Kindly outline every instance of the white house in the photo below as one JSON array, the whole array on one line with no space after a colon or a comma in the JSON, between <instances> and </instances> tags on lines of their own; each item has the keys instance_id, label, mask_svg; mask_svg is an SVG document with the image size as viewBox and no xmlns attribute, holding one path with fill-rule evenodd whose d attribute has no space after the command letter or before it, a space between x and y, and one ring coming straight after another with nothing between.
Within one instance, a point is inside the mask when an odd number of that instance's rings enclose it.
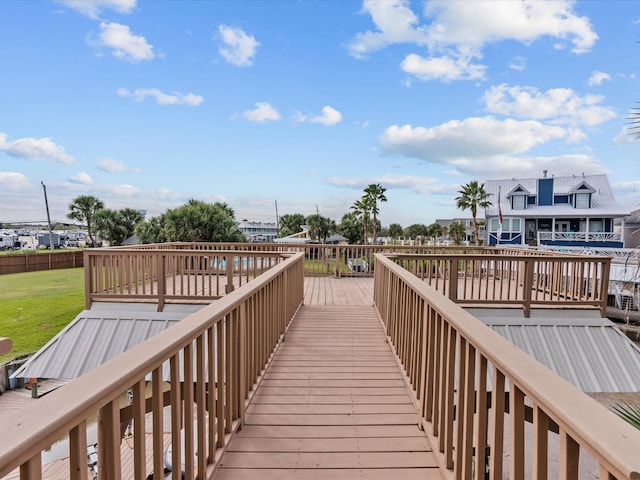
<instances>
[{"instance_id":1,"label":"white house","mask_svg":"<svg viewBox=\"0 0 640 480\"><path fill-rule=\"evenodd\" d=\"M624 217L629 215L629 210L622 207L616 202L606 174L588 175L584 174L558 177L548 176L546 169L541 178L489 180L485 182L485 189L490 195L491 206L485 210L487 244L537 245L623 248L624 243L621 231L624 231ZM614 228L614 223L622 223L622 228Z\"/></svg>"}]
</instances>

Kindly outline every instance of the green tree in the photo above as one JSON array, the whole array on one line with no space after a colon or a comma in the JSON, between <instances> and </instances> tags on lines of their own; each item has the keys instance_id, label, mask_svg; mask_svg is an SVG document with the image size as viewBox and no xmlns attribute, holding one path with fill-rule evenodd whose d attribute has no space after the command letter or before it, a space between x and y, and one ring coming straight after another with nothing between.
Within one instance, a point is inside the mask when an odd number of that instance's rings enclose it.
<instances>
[{"instance_id":1,"label":"green tree","mask_svg":"<svg viewBox=\"0 0 640 480\"><path fill-rule=\"evenodd\" d=\"M243 242L247 239L240 231L232 215L232 211L226 204L217 202L213 204L191 199L186 204L176 208L167 210L164 215L163 234L167 241L202 242Z\"/></svg>"},{"instance_id":2,"label":"green tree","mask_svg":"<svg viewBox=\"0 0 640 480\"><path fill-rule=\"evenodd\" d=\"M493 204L489 200L490 193L486 192L484 183L480 184L474 180L462 186L462 189L457 193L461 194L455 199L457 208L464 210L471 210L474 234L474 242L477 247L480 243L478 232L478 227L477 212L478 208L487 208Z\"/></svg>"},{"instance_id":3,"label":"green tree","mask_svg":"<svg viewBox=\"0 0 640 480\"><path fill-rule=\"evenodd\" d=\"M367 244L368 234L368 225L370 217L371 207L369 198L365 196L359 200L355 201L351 208L362 225L363 229L363 239L362 244L365 245Z\"/></svg>"},{"instance_id":4,"label":"green tree","mask_svg":"<svg viewBox=\"0 0 640 480\"><path fill-rule=\"evenodd\" d=\"M436 238L436 239L442 236L443 232L442 226L436 222L434 222L427 227L428 235L430 237Z\"/></svg>"},{"instance_id":5,"label":"green tree","mask_svg":"<svg viewBox=\"0 0 640 480\"><path fill-rule=\"evenodd\" d=\"M299 213L295 213L293 214L286 214L281 216L279 222L279 228L278 237L285 237L297 233L301 231L301 226L306 224L305 216Z\"/></svg>"},{"instance_id":6,"label":"green tree","mask_svg":"<svg viewBox=\"0 0 640 480\"><path fill-rule=\"evenodd\" d=\"M326 243L326 240L329 235L336 230L336 225L334 221L327 217L318 214L314 214L307 217L307 223L309 227L309 234L312 239L318 240L322 243Z\"/></svg>"},{"instance_id":7,"label":"green tree","mask_svg":"<svg viewBox=\"0 0 640 480\"><path fill-rule=\"evenodd\" d=\"M366 196L369 200L370 209L373 219L373 243L376 244L377 240L377 229L378 227L377 216L379 212L378 203L387 201L385 194L386 188L382 187L379 183L377 184L371 184L366 187L364 191Z\"/></svg>"},{"instance_id":8,"label":"green tree","mask_svg":"<svg viewBox=\"0 0 640 480\"><path fill-rule=\"evenodd\" d=\"M164 232L164 215L160 215L159 217L153 217L146 221L139 222L135 229L135 233L141 244L162 243L167 241Z\"/></svg>"},{"instance_id":9,"label":"green tree","mask_svg":"<svg viewBox=\"0 0 640 480\"><path fill-rule=\"evenodd\" d=\"M137 211L131 208L127 208L117 211L103 208L97 211L94 216L95 228L100 238L108 241L111 246L115 246L122 245L126 239L134 234L136 225L143 220L143 216Z\"/></svg>"},{"instance_id":10,"label":"green tree","mask_svg":"<svg viewBox=\"0 0 640 480\"><path fill-rule=\"evenodd\" d=\"M341 221L337 226L337 232L347 238L350 244L359 244L363 243L363 228L361 219L358 216L356 212L351 211L343 215Z\"/></svg>"},{"instance_id":11,"label":"green tree","mask_svg":"<svg viewBox=\"0 0 640 480\"><path fill-rule=\"evenodd\" d=\"M403 235L403 229L401 225L397 223L391 223L388 228L388 232L389 236L395 240L396 239L397 239Z\"/></svg>"},{"instance_id":12,"label":"green tree","mask_svg":"<svg viewBox=\"0 0 640 480\"><path fill-rule=\"evenodd\" d=\"M466 230L464 224L461 222L454 221L449 225L449 229L448 231L450 238L454 240L457 246L466 238Z\"/></svg>"},{"instance_id":13,"label":"green tree","mask_svg":"<svg viewBox=\"0 0 640 480\"><path fill-rule=\"evenodd\" d=\"M110 246L114 246L121 245L126 236L127 230L122 221L122 218L119 212L111 209L104 208L95 212L94 219L95 229L98 236L102 239L107 241Z\"/></svg>"},{"instance_id":14,"label":"green tree","mask_svg":"<svg viewBox=\"0 0 640 480\"><path fill-rule=\"evenodd\" d=\"M413 240L420 239L428 236L428 231L427 227L423 224L413 224L405 228L404 233L405 236Z\"/></svg>"},{"instance_id":15,"label":"green tree","mask_svg":"<svg viewBox=\"0 0 640 480\"><path fill-rule=\"evenodd\" d=\"M104 205L102 201L95 197L90 195L82 195L77 197L69 204L67 216L70 219L86 223L89 242L93 246L95 243L93 236L93 225L94 217L97 211L104 208Z\"/></svg>"}]
</instances>

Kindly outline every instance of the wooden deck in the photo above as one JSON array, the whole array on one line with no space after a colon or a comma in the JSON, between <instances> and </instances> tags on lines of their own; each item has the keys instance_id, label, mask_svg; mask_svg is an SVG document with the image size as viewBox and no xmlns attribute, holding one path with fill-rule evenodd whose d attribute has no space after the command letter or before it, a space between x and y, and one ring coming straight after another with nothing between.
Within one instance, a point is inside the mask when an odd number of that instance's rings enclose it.
<instances>
[{"instance_id":1,"label":"wooden deck","mask_svg":"<svg viewBox=\"0 0 640 480\"><path fill-rule=\"evenodd\" d=\"M372 302L373 278L331 278L311 277L305 279L305 304L297 314L248 408L243 427L229 446L215 478L219 480L360 478L365 479L439 479L444 477L425 434L418 427L416 408L406 387L404 377L391 350Z\"/></svg>"}]
</instances>

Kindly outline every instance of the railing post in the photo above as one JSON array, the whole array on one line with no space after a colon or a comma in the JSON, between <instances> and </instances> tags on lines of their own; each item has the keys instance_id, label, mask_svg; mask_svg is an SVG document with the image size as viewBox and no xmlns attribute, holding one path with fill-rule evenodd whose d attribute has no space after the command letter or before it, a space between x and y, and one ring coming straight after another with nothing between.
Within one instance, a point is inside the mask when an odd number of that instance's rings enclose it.
<instances>
[{"instance_id":1,"label":"railing post","mask_svg":"<svg viewBox=\"0 0 640 480\"><path fill-rule=\"evenodd\" d=\"M458 267L458 257L456 256L448 260L449 280L449 294L448 298L453 302L457 301L458 293L458 278L459 274Z\"/></svg>"},{"instance_id":2,"label":"railing post","mask_svg":"<svg viewBox=\"0 0 640 480\"><path fill-rule=\"evenodd\" d=\"M226 268L227 283L225 287L225 293L228 294L232 292L235 288L233 284L234 261L234 257L231 253L224 256L225 260Z\"/></svg>"},{"instance_id":3,"label":"railing post","mask_svg":"<svg viewBox=\"0 0 640 480\"><path fill-rule=\"evenodd\" d=\"M158 305L158 310L159 312L163 311L165 301L166 289L166 280L165 259L165 255L159 253L157 256L157 277Z\"/></svg>"},{"instance_id":4,"label":"railing post","mask_svg":"<svg viewBox=\"0 0 640 480\"><path fill-rule=\"evenodd\" d=\"M600 263L601 275L601 279L599 288L600 302L600 309L601 317L604 318L606 317L607 302L608 296L608 292L610 277L610 272L611 258L606 258Z\"/></svg>"},{"instance_id":5,"label":"railing post","mask_svg":"<svg viewBox=\"0 0 640 480\"><path fill-rule=\"evenodd\" d=\"M525 319L530 317L532 294L533 285L534 261L536 260L529 258L523 259L525 268L523 283L523 310Z\"/></svg>"},{"instance_id":6,"label":"railing post","mask_svg":"<svg viewBox=\"0 0 640 480\"><path fill-rule=\"evenodd\" d=\"M335 275L336 279L341 277L340 262L341 254L341 250L338 245L335 248Z\"/></svg>"},{"instance_id":7,"label":"railing post","mask_svg":"<svg viewBox=\"0 0 640 480\"><path fill-rule=\"evenodd\" d=\"M89 253L86 249L83 253L84 257L84 268L85 302L85 308L90 310L92 301L91 297L93 292L93 286L92 280L93 276L97 274L96 269L96 263L90 261Z\"/></svg>"}]
</instances>

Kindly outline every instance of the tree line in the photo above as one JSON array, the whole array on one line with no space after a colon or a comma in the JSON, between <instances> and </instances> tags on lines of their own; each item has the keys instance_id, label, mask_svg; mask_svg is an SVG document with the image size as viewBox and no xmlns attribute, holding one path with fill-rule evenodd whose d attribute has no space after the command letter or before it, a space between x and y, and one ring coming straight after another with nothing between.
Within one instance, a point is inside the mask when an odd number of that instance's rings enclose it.
<instances>
[{"instance_id":1,"label":"tree line","mask_svg":"<svg viewBox=\"0 0 640 480\"><path fill-rule=\"evenodd\" d=\"M247 242L246 238L236 223L234 210L225 203L217 202L212 204L193 199L156 217L145 220L142 213L131 208L116 210L106 208L101 200L91 195L80 195L68 205L68 218L85 223L87 227L88 244L96 246L96 235L113 246L122 245L125 240L134 235L138 237L139 243L186 242ZM395 239L403 238L421 241L440 238L446 235L459 245L466 237L465 226L460 222L452 222L445 231L441 225L435 222L429 225L413 224L403 228L399 223L392 223L387 227L383 227L378 218L381 204L387 202L386 189L380 183L367 185L359 199L354 202L339 223L318 213L306 217L300 213L286 214L279 218L279 237L286 237L301 231L303 225L307 226L312 239L324 243L334 233L340 234L353 244L377 244L380 237ZM474 231L475 244L479 245L477 212L479 208L486 208L492 204L483 184L473 181L463 186L455 200L457 208L471 211Z\"/></svg>"}]
</instances>

